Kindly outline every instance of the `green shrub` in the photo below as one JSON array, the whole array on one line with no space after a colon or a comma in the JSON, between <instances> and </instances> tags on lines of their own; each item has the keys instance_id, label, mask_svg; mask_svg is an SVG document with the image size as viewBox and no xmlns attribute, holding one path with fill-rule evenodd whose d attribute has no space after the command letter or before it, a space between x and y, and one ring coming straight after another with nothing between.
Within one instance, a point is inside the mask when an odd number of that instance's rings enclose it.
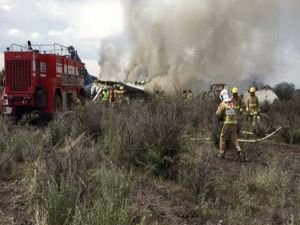
<instances>
[{"instance_id":1,"label":"green shrub","mask_svg":"<svg viewBox=\"0 0 300 225\"><path fill-rule=\"evenodd\" d=\"M289 184L290 182L290 177L286 171L282 171L275 167L270 167L272 168L267 168L257 171L256 176L254 176L254 183L258 192L262 192L268 194L270 206L277 210L277 208L282 209L284 205L285 201L285 194L287 193Z\"/></svg>"},{"instance_id":2,"label":"green shrub","mask_svg":"<svg viewBox=\"0 0 300 225\"><path fill-rule=\"evenodd\" d=\"M293 144L300 144L300 129L288 129L288 131L282 133L282 137L283 137L286 143Z\"/></svg>"},{"instance_id":3,"label":"green shrub","mask_svg":"<svg viewBox=\"0 0 300 225\"><path fill-rule=\"evenodd\" d=\"M60 123L57 121L52 121L50 125L49 124L51 139L51 145L56 146L62 146L65 142L65 140L68 135L69 130Z\"/></svg>"},{"instance_id":4,"label":"green shrub","mask_svg":"<svg viewBox=\"0 0 300 225\"><path fill-rule=\"evenodd\" d=\"M43 196L42 195L43 204L46 214L46 220L48 225L57 225L66 224L64 225L72 224L73 218L79 195L78 191L74 185L73 181L61 176L59 184L53 179L50 178L48 181L48 185Z\"/></svg>"},{"instance_id":5,"label":"green shrub","mask_svg":"<svg viewBox=\"0 0 300 225\"><path fill-rule=\"evenodd\" d=\"M47 225L54 225L62 224L71 225L96 225L100 224L107 225L125 225L129 224L130 214L129 189L129 185L127 177L117 170L110 170L103 168L95 170L91 175L85 174L89 176L88 180L85 184L86 188L85 192L79 188L77 181L70 179L72 177L63 177L62 176L58 184L54 179L48 179L48 185L44 187L44 191L42 200L42 204L45 214Z\"/></svg>"},{"instance_id":6,"label":"green shrub","mask_svg":"<svg viewBox=\"0 0 300 225\"><path fill-rule=\"evenodd\" d=\"M299 126L300 128L300 112L299 110L300 106L300 102L299 100L300 94L299 92L295 92L293 96L290 100L286 101L277 102L271 105L268 114L276 127L282 126L287 128L282 132L281 133L281 142L282 140L288 143L292 144L296 144L300 143Z\"/></svg>"},{"instance_id":7,"label":"green shrub","mask_svg":"<svg viewBox=\"0 0 300 225\"><path fill-rule=\"evenodd\" d=\"M181 148L181 144L180 144L185 124L185 117L182 105L175 99L167 98L165 99L155 99L147 104L142 104L138 102L129 106L121 111L115 122L117 126L116 131L118 138L119 159L123 164L141 166L152 173L166 177L174 177L176 160Z\"/></svg>"},{"instance_id":8,"label":"green shrub","mask_svg":"<svg viewBox=\"0 0 300 225\"><path fill-rule=\"evenodd\" d=\"M275 85L274 90L274 91L279 98L280 100L284 100L285 101L290 100L295 92L295 85L292 83L283 82Z\"/></svg>"},{"instance_id":9,"label":"green shrub","mask_svg":"<svg viewBox=\"0 0 300 225\"><path fill-rule=\"evenodd\" d=\"M85 109L79 112L77 112L79 116L79 124L77 124L77 126L81 126L83 130L87 131L90 135L95 135L97 136L102 135L103 123L106 121L102 118L103 116L104 118L106 109L105 109L97 104L89 103L91 104L87 104Z\"/></svg>"},{"instance_id":10,"label":"green shrub","mask_svg":"<svg viewBox=\"0 0 300 225\"><path fill-rule=\"evenodd\" d=\"M84 206L77 207L75 216L73 224L76 225L125 225L129 224L130 220L130 214L129 189L129 185L128 180L120 171L116 170L110 170L102 168L93 173L90 179L90 197L89 201L85 202Z\"/></svg>"},{"instance_id":11,"label":"green shrub","mask_svg":"<svg viewBox=\"0 0 300 225\"><path fill-rule=\"evenodd\" d=\"M78 224L128 224L129 216L129 191L127 178L119 171L115 169L105 169L105 166L99 161L99 157L101 149L101 144L92 142L85 142L85 140L91 140L83 134L73 137L76 131L75 130L63 138L60 146L49 146L50 150L42 154L42 160L36 174L36 185L35 190L40 198L37 199L37 209L41 213L40 220L49 225L54 225L63 224L67 225ZM66 126L57 122L55 125L60 131L60 126ZM51 135L45 137L52 139ZM52 132L49 128L48 133ZM76 126L75 122L72 127Z\"/></svg>"},{"instance_id":12,"label":"green shrub","mask_svg":"<svg viewBox=\"0 0 300 225\"><path fill-rule=\"evenodd\" d=\"M224 220L226 224L261 224L261 221L270 221L274 213L283 219L284 219L288 212L284 207L286 203L286 195L289 191L290 185L290 177L287 172L282 171L274 166L269 167L253 169L249 171L247 167L242 167L240 172L227 171L217 173L207 179L198 193L199 206L201 214L205 219L219 218Z\"/></svg>"},{"instance_id":13,"label":"green shrub","mask_svg":"<svg viewBox=\"0 0 300 225\"><path fill-rule=\"evenodd\" d=\"M180 155L180 159L178 165L178 182L182 185L193 190L196 195L201 194L206 194L207 187L208 189L210 185L210 177L214 175L212 175L212 168L214 164L214 160L215 150L210 144L203 144L199 146L196 142L194 145L192 144L185 146L186 150Z\"/></svg>"}]
</instances>

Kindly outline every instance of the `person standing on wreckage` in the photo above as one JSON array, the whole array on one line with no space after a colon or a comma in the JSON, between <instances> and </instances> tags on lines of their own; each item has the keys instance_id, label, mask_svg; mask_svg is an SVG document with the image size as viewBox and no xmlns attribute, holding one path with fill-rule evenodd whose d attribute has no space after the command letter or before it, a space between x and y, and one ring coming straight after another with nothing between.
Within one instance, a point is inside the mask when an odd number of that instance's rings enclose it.
<instances>
[{"instance_id":1,"label":"person standing on wreckage","mask_svg":"<svg viewBox=\"0 0 300 225\"><path fill-rule=\"evenodd\" d=\"M218 119L223 121L223 125L220 136L219 152L218 157L222 159L226 158L225 157L226 141L228 140L232 141L233 144L237 152L238 157L241 162L242 160L242 151L237 139L237 118L236 111L234 107L234 105L231 99L228 95L228 90L224 89L220 92L219 96L222 102L220 103L216 112L216 117L217 115Z\"/></svg>"}]
</instances>

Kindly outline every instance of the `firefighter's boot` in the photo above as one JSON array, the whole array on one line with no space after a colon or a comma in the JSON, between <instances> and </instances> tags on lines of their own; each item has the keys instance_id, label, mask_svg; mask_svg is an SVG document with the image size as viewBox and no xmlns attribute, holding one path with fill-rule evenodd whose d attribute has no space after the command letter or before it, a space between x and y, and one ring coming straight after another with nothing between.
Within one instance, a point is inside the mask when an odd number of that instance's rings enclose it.
<instances>
[{"instance_id":1,"label":"firefighter's boot","mask_svg":"<svg viewBox=\"0 0 300 225\"><path fill-rule=\"evenodd\" d=\"M238 160L241 162L243 162L243 155L241 151L239 151L237 152L238 158Z\"/></svg>"},{"instance_id":2,"label":"firefighter's boot","mask_svg":"<svg viewBox=\"0 0 300 225\"><path fill-rule=\"evenodd\" d=\"M219 152L217 156L219 157L217 158L224 159L225 159L225 152L221 152L220 153Z\"/></svg>"},{"instance_id":3,"label":"firefighter's boot","mask_svg":"<svg viewBox=\"0 0 300 225\"><path fill-rule=\"evenodd\" d=\"M245 154L241 151L238 151L237 153L239 161L242 162L248 162L249 161Z\"/></svg>"}]
</instances>

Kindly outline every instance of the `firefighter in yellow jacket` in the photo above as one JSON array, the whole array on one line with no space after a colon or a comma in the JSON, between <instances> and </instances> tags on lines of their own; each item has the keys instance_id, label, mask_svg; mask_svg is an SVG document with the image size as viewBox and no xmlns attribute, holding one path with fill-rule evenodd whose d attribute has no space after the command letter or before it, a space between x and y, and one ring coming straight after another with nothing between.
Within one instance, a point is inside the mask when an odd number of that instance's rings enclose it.
<instances>
[{"instance_id":1,"label":"firefighter in yellow jacket","mask_svg":"<svg viewBox=\"0 0 300 225\"><path fill-rule=\"evenodd\" d=\"M109 106L110 93L109 92L107 88L105 87L104 86L102 93L102 97L101 101L102 99L102 104L107 107Z\"/></svg>"},{"instance_id":2,"label":"firefighter in yellow jacket","mask_svg":"<svg viewBox=\"0 0 300 225\"><path fill-rule=\"evenodd\" d=\"M238 122L237 127L237 133L240 134L241 128L241 121L242 117L241 116L243 113L245 108L245 104L242 97L240 97L238 93L238 89L237 87L233 87L231 91L232 93L232 95L231 100L234 106L235 110L237 114L237 118Z\"/></svg>"},{"instance_id":3,"label":"firefighter in yellow jacket","mask_svg":"<svg viewBox=\"0 0 300 225\"><path fill-rule=\"evenodd\" d=\"M191 90L188 90L188 92L186 98L187 100L191 101L193 98L193 94Z\"/></svg>"},{"instance_id":4,"label":"firefighter in yellow jacket","mask_svg":"<svg viewBox=\"0 0 300 225\"><path fill-rule=\"evenodd\" d=\"M237 122L236 111L235 111L233 103L229 97L226 88L221 91L219 98L220 97L222 101L218 107L216 114L219 120L223 120L224 123L222 129L220 137L220 151L218 156L221 158L225 158L225 154L226 142L228 140L232 141L233 144L237 152L240 161L241 159L242 161L242 155L240 146L237 140Z\"/></svg>"},{"instance_id":5,"label":"firefighter in yellow jacket","mask_svg":"<svg viewBox=\"0 0 300 225\"><path fill-rule=\"evenodd\" d=\"M231 99L235 109L238 114L242 114L244 110L244 106L245 106L243 99L238 95L238 89L237 87L233 87L232 90L232 95Z\"/></svg>"},{"instance_id":6,"label":"firefighter in yellow jacket","mask_svg":"<svg viewBox=\"0 0 300 225\"><path fill-rule=\"evenodd\" d=\"M255 123L255 120L259 118L260 112L259 100L255 94L256 90L255 87L251 87L249 90L250 95L247 99L246 110L249 116L252 123Z\"/></svg>"}]
</instances>

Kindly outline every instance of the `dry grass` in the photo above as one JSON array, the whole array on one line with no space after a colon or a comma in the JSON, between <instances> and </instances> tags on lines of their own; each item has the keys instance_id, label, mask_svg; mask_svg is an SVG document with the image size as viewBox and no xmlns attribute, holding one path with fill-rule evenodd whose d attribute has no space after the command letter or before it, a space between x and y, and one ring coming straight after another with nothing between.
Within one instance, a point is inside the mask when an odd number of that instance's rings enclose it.
<instances>
[{"instance_id":1,"label":"dry grass","mask_svg":"<svg viewBox=\"0 0 300 225\"><path fill-rule=\"evenodd\" d=\"M0 127L2 134L0 138L0 176L1 180L24 179L31 194L30 208L27 215L38 224L53 225L64 224L68 225L103 224L107 225L144 224L154 224L153 220L146 218L142 215L132 215L132 212L141 212L132 208L136 199L132 199L134 189L131 183L136 183L135 174L160 180L160 186L170 181L186 191L181 194L173 189L157 188L157 195L161 189L168 195L171 203L150 209L151 213L161 218L162 213L170 216L176 202L176 210L181 210L177 204L186 200L186 192L197 206L189 216L183 213L185 218L199 217L197 221L217 221L222 220L227 224L281 224L293 217L294 224L298 224L300 219L297 213L300 201L296 194L299 190L299 175L296 165L299 165L299 149L295 146L292 151L279 146L275 153L272 146L255 144L241 146L252 158L251 163L241 164L232 157L227 161L221 161L215 157L217 150L212 143L190 142L188 137L195 136L207 137L213 128L214 114L217 104L211 101L203 99L195 99L191 102L183 102L177 98L168 97L166 98L150 99L145 104L135 100L132 104L113 108L105 108L92 104L72 115L51 121L48 126L38 127L29 125L24 122L20 125L3 118L0 119ZM270 106L268 113L277 125L281 125L286 123L290 125L293 139L289 142L297 143L298 138L294 136L300 126L299 104L291 101ZM196 224L194 220L186 220L185 224ZM171 224L180 224L179 220ZM151 193L140 190L140 193ZM284 111L287 106L289 111Z\"/></svg>"}]
</instances>

